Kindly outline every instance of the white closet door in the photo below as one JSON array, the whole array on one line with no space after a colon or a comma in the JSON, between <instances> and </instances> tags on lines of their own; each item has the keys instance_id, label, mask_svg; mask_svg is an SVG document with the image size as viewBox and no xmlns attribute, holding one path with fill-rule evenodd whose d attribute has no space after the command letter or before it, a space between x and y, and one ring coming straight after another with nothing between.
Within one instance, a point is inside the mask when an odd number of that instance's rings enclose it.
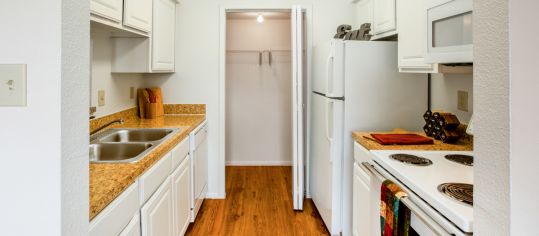
<instances>
[{"instance_id":1,"label":"white closet door","mask_svg":"<svg viewBox=\"0 0 539 236\"><path fill-rule=\"evenodd\" d=\"M293 181L292 188L293 186L293 204L294 210L303 210L304 190L304 159L303 118L303 67L303 12L301 6L297 5L292 7L291 21L292 23L292 47L293 67L292 71L293 87L293 163L292 169Z\"/></svg>"}]
</instances>

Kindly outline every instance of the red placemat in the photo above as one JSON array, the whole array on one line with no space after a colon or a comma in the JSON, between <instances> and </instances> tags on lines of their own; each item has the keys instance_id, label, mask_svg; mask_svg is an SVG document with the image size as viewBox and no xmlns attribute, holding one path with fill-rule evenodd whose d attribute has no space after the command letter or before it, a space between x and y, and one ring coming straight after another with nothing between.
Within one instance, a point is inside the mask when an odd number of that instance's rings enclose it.
<instances>
[{"instance_id":1,"label":"red placemat","mask_svg":"<svg viewBox=\"0 0 539 236\"><path fill-rule=\"evenodd\" d=\"M414 134L371 134L372 137L381 144L384 145L415 145L432 144L435 142L431 139L420 135Z\"/></svg>"}]
</instances>

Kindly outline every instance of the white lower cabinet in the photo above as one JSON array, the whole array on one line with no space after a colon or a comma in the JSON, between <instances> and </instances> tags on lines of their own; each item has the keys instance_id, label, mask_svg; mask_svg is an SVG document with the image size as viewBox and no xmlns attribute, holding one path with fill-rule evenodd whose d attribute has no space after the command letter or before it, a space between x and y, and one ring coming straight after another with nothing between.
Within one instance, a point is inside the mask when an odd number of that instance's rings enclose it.
<instances>
[{"instance_id":1,"label":"white lower cabinet","mask_svg":"<svg viewBox=\"0 0 539 236\"><path fill-rule=\"evenodd\" d=\"M370 205L370 198L371 194L369 184L370 184L366 178L369 178L359 166L357 162L354 165L353 193L353 234L356 236L371 236L371 228L370 216L371 212Z\"/></svg>"},{"instance_id":2,"label":"white lower cabinet","mask_svg":"<svg viewBox=\"0 0 539 236\"><path fill-rule=\"evenodd\" d=\"M191 217L190 186L190 160L189 155L190 139L186 138L170 152L166 154L141 176L128 188L90 222L90 236L176 236L184 235L190 222Z\"/></svg>"},{"instance_id":3,"label":"white lower cabinet","mask_svg":"<svg viewBox=\"0 0 539 236\"><path fill-rule=\"evenodd\" d=\"M141 236L140 214L136 214L129 223L119 235L120 236Z\"/></svg>"},{"instance_id":4,"label":"white lower cabinet","mask_svg":"<svg viewBox=\"0 0 539 236\"><path fill-rule=\"evenodd\" d=\"M372 159L372 155L369 150L366 149L357 143L354 143L354 154L353 183L353 222L353 236L370 236L377 231L371 227L377 222L372 222L373 216L372 217L373 212L371 200L372 196L371 183L371 176L361 167L361 163L369 161Z\"/></svg>"},{"instance_id":5,"label":"white lower cabinet","mask_svg":"<svg viewBox=\"0 0 539 236\"><path fill-rule=\"evenodd\" d=\"M171 177L168 177L150 199L146 203L141 209L141 222L142 236L173 236L174 219L173 218L173 195L171 181Z\"/></svg>"},{"instance_id":6,"label":"white lower cabinet","mask_svg":"<svg viewBox=\"0 0 539 236\"><path fill-rule=\"evenodd\" d=\"M189 189L189 182L190 178L189 174L189 159L186 155L185 158L178 168L173 172L172 177L173 201L174 211L173 209L174 219L174 235L177 236L184 235L190 222L190 212Z\"/></svg>"}]
</instances>

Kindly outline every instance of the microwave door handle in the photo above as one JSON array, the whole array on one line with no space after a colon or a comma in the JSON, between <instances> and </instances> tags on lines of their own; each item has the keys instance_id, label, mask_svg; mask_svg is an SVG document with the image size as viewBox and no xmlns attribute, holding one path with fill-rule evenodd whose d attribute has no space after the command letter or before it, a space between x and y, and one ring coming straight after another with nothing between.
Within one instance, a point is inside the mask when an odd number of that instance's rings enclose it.
<instances>
[{"instance_id":1,"label":"microwave door handle","mask_svg":"<svg viewBox=\"0 0 539 236\"><path fill-rule=\"evenodd\" d=\"M414 213L417 217L420 220L430 229L438 235L443 236L452 236L444 229L437 223L432 219L429 216L407 197L405 196L400 199L402 203L406 205L410 211ZM388 180L374 168L373 165L367 162L362 162L361 165L362 168L383 182L383 181Z\"/></svg>"},{"instance_id":2,"label":"microwave door handle","mask_svg":"<svg viewBox=\"0 0 539 236\"><path fill-rule=\"evenodd\" d=\"M333 65L334 57L335 56L331 55L327 58L326 65L326 95L327 97L331 97L330 92L331 94L330 87L331 82L332 84L333 69Z\"/></svg>"}]
</instances>

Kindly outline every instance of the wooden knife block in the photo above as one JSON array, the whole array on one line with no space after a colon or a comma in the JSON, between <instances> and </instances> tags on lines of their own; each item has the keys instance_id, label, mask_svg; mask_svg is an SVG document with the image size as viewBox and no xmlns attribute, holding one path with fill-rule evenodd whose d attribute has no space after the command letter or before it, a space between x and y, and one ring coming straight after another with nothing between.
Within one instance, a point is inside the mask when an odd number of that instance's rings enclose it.
<instances>
[{"instance_id":1,"label":"wooden knife block","mask_svg":"<svg viewBox=\"0 0 539 236\"><path fill-rule=\"evenodd\" d=\"M140 118L147 119L152 119L160 117L164 115L163 100L162 94L160 88L151 88L152 93L156 96L156 102L151 104L149 94L145 88L142 88L138 90L137 94L138 98L139 114Z\"/></svg>"}]
</instances>

